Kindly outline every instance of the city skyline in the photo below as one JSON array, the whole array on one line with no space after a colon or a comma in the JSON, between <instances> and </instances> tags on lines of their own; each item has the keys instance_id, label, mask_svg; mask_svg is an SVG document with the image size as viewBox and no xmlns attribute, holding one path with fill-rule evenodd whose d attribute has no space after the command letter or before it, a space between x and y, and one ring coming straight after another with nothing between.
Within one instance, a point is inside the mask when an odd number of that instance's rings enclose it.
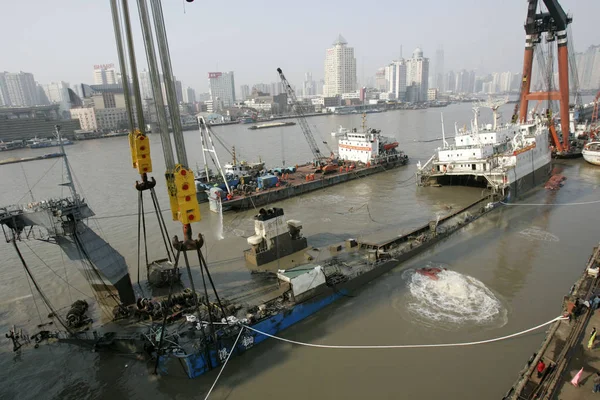
<instances>
[{"instance_id":1,"label":"city skyline","mask_svg":"<svg viewBox=\"0 0 600 400\"><path fill-rule=\"evenodd\" d=\"M343 8L336 2L323 5L311 0L302 7L291 7L298 12L293 19L275 19L260 31L269 36L269 47L278 51L262 52L260 57L255 57L256 46L241 46L239 40L248 29L256 33L255 18L260 7L242 3L236 5L225 21L221 18L205 20L201 16L213 12L218 15L219 4L188 5L184 14L181 4L163 3L175 76L199 93L208 92L206 73L213 71L235 71L237 83L251 85L255 82L270 82L277 79L275 68L283 67L290 81L300 88L308 71L316 82L323 79L323 51L330 47L331 40L341 33L355 50L358 80L363 84L374 77L379 68L398 58L400 46L411 50L419 47L433 60L436 51L441 45L444 49L444 70L476 69L484 72L503 71L520 71L524 41L523 21L525 16L526 2L510 4L482 3L473 4L464 0L458 0L450 4L444 3L432 8L410 6L410 16L400 25L391 23L396 9L406 15L407 2L389 3L387 13L380 13L378 7L366 7L356 14L346 1ZM31 23L27 35L16 36L12 33L23 30L20 18L7 19L0 29L4 36L13 38L5 44L5 57L0 70L32 72L40 84L62 81L73 83L92 83L92 65L117 62L108 2L86 4L67 0L59 12L47 2L35 1L27 3L8 3L5 9L6 14L29 15ZM563 0L563 7L574 15L572 30L577 52L584 52L597 39L592 36L594 11L600 11L600 3L593 0ZM69 37L69 48L77 48L76 52L64 52L56 58L55 48L32 38L42 37L46 31L60 37ZM86 15L93 15L97 23L80 39L69 34L73 28L72 24L56 24L56 19L79 21ZM378 31L359 35L354 27L366 18L378 20ZM146 66L138 25L134 17L134 30L140 72ZM203 19L203 34L192 40L198 32L197 19ZM312 21L310 35L306 32L303 22L308 18ZM289 34L277 35L279 29ZM452 32L451 38L441 32ZM138 11L132 6L132 15ZM208 55L200 58L194 54ZM320 13L310 12L318 8Z\"/></svg>"}]
</instances>

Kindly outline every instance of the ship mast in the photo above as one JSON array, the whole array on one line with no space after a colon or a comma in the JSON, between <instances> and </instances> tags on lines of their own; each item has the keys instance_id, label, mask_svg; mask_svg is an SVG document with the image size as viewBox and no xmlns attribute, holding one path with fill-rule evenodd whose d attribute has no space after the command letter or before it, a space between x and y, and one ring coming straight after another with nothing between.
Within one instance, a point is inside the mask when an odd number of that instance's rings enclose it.
<instances>
[{"instance_id":1,"label":"ship mast","mask_svg":"<svg viewBox=\"0 0 600 400\"><path fill-rule=\"evenodd\" d=\"M55 129L56 135L58 141L65 166L65 169L67 177L67 185L71 193L73 200L78 207L79 205L79 199L74 183L72 176L70 165L66 154L60 132L61 128L60 125L55 125Z\"/></svg>"}]
</instances>

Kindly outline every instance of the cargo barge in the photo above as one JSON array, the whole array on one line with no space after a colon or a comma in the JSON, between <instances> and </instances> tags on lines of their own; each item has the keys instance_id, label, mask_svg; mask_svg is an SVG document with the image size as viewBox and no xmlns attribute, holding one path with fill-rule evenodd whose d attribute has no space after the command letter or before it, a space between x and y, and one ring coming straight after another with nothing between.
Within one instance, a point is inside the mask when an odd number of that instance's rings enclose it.
<instances>
[{"instance_id":1,"label":"cargo barge","mask_svg":"<svg viewBox=\"0 0 600 400\"><path fill-rule=\"evenodd\" d=\"M343 129L343 136L339 139L337 156L332 151L329 159L322 158L317 161L292 167L278 168L271 170L269 174L264 174L255 178L250 176L240 178L240 184L233 188L228 186L226 191L218 187L211 188L207 191L211 211L218 212L230 210L243 210L253 208L352 180L364 177L408 164L408 156L398 149L398 142L382 135L380 130L367 127L364 114L362 129ZM196 193L199 201L206 199L206 192L201 191Z\"/></svg>"},{"instance_id":2,"label":"cargo barge","mask_svg":"<svg viewBox=\"0 0 600 400\"><path fill-rule=\"evenodd\" d=\"M211 211L218 211L220 201L223 211L234 210L245 210L283 200L306 193L382 172L408 164L408 157L403 154L398 154L379 164L371 165L356 163L346 163L337 167L336 171L325 174L317 174L314 167L310 163L296 167L294 172L284 173L273 186L260 189L256 192L252 192L242 184L242 191L230 196L218 195L223 190L214 188L210 190L209 201L211 205ZM197 196L199 201L206 198L205 193L199 192Z\"/></svg>"},{"instance_id":3,"label":"cargo barge","mask_svg":"<svg viewBox=\"0 0 600 400\"><path fill-rule=\"evenodd\" d=\"M279 127L290 126L297 125L295 124L297 123L289 121L291 122L278 122L268 123L250 126L248 129L252 130L263 129Z\"/></svg>"}]
</instances>

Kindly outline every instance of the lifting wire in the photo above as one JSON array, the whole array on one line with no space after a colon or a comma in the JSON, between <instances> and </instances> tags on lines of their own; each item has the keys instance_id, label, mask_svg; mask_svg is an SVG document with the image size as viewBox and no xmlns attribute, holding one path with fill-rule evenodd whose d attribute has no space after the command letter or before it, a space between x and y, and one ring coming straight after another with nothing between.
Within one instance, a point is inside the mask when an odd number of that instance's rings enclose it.
<instances>
[{"instance_id":1,"label":"lifting wire","mask_svg":"<svg viewBox=\"0 0 600 400\"><path fill-rule=\"evenodd\" d=\"M35 287L46 306L52 314L67 331L71 334L74 332L64 323L59 315L41 289L30 270L16 242L17 238L13 230L13 237L12 242L18 256L28 276ZM38 313L39 315L39 308ZM37 309L37 303L36 306Z\"/></svg>"},{"instance_id":2,"label":"lifting wire","mask_svg":"<svg viewBox=\"0 0 600 400\"><path fill-rule=\"evenodd\" d=\"M43 260L27 243L28 242L23 242L39 261L55 275L60 279L67 284L67 286L69 289L69 295L71 303L72 301L72 297L70 291L71 287L82 295L86 297L86 298L93 299L94 298L78 289L70 284L69 285L68 279L62 277ZM62 264L65 266L65 275L66 273L66 265ZM62 250L61 252L61 256L63 254ZM64 257L63 259L63 264L64 262Z\"/></svg>"},{"instance_id":3,"label":"lifting wire","mask_svg":"<svg viewBox=\"0 0 600 400\"><path fill-rule=\"evenodd\" d=\"M60 159L61 158L57 158L56 160L46 171L34 184L29 190L30 191L34 189L32 188L35 188L37 184L41 182L44 177L48 174ZM28 192L24 194L16 203L19 203L30 193Z\"/></svg>"},{"instance_id":4,"label":"lifting wire","mask_svg":"<svg viewBox=\"0 0 600 400\"><path fill-rule=\"evenodd\" d=\"M568 317L560 316L549 321L522 331L501 337L471 342L453 343L427 344L397 345L330 345L309 343L297 341L276 336L256 329L247 325L241 324L241 326L253 331L256 333L281 341L289 343L308 347L334 349L394 349L417 348L430 348L453 347L471 346L497 342L509 339L529 333L560 320L568 320Z\"/></svg>"}]
</instances>

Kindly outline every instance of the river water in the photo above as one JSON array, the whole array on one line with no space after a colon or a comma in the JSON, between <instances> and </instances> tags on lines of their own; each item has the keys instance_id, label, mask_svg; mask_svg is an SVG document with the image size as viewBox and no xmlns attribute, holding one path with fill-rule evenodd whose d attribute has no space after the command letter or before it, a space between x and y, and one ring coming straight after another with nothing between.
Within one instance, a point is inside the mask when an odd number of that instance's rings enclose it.
<instances>
[{"instance_id":1,"label":"river water","mask_svg":"<svg viewBox=\"0 0 600 400\"><path fill-rule=\"evenodd\" d=\"M466 227L448 239L325 310L284 332L283 336L299 341L329 344L416 344L469 342L497 337L527 329L558 316L562 299L581 272L597 240L597 204L559 205L570 203L586 203L598 200L600 170L581 159L555 162L568 180L556 194L539 187L511 206L505 206ZM544 338L540 331L506 341L472 347L382 350L335 350L300 347L271 340L229 363L211 397L215 399L260 399L276 396L288 399L331 398L500 399L512 384L522 366ZM395 111L368 115L369 124L396 138L411 160L411 165L281 202L287 217L301 220L310 246L322 247L349 238L380 238L398 235L480 198L482 189L453 187L417 188L413 179L417 161L425 162L441 142L426 142L441 136L440 111L444 112L447 136L453 135L454 121L465 124L471 119L470 104L460 104L441 109ZM0 354L0 399L74 398L202 398L216 377L216 372L194 380L171 376L158 378L148 373L145 362L126 356L93 353L79 348L54 344L13 354L7 341ZM137 275L137 193L133 186L137 177L131 166L126 137L83 142L66 147L79 189L97 215L91 224L126 258L134 281ZM223 240L218 240L220 218L202 205L203 220L193 228L205 235L208 264L219 289L225 294L255 279L244 264L242 252L247 246L245 238L253 234L252 212L224 214ZM239 160L256 161L259 157L270 166L292 165L312 158L298 126L251 131L242 125L214 127L215 134L228 145L235 144ZM41 286L56 307L66 307L76 299L92 295L83 278L54 245L33 240L21 243L22 250ZM33 298L24 272L10 244L1 244L0 327L4 332L13 324L33 332L36 324L47 314L38 295ZM66 180L60 158L36 162L2 166L0 178L0 205L68 194L65 188L56 185ZM309 123L330 146L337 147L329 132L340 126L359 127L360 115L311 117ZM151 134L154 174L162 207L167 209L160 138ZM149 257L154 260L165 255L154 216L148 215ZM198 131L185 132L189 164L203 163ZM413 271L424 266L441 266L447 268L438 281L427 280ZM6 152L15 157L45 154L46 149ZM179 234L179 225L168 221L169 234ZM222 163L231 157L218 146ZM480 121L489 121L490 114L482 109ZM502 110L510 116L511 104Z\"/></svg>"}]
</instances>

